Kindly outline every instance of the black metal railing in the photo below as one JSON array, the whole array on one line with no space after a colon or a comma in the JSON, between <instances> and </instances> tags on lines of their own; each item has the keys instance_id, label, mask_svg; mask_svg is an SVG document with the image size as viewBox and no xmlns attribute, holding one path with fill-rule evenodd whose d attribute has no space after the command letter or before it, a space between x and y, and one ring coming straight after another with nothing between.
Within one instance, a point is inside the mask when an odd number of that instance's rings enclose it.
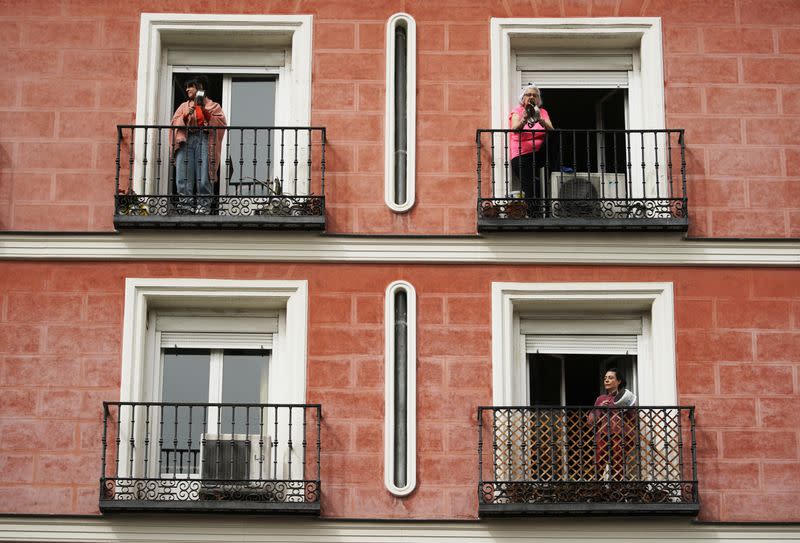
<instances>
[{"instance_id":1,"label":"black metal railing","mask_svg":"<svg viewBox=\"0 0 800 543\"><path fill-rule=\"evenodd\" d=\"M320 494L320 438L321 406L314 404L277 404L104 402L104 428L102 442L102 469L100 483L100 510L220 510L318 513Z\"/></svg>"},{"instance_id":2,"label":"black metal railing","mask_svg":"<svg viewBox=\"0 0 800 543\"><path fill-rule=\"evenodd\" d=\"M478 199L478 225L481 230L537 230L548 229L627 230L631 229L686 230L688 226L686 178L685 141L683 129L653 130L533 130L479 129L476 134ZM541 142L536 153L530 139Z\"/></svg>"},{"instance_id":3,"label":"black metal railing","mask_svg":"<svg viewBox=\"0 0 800 543\"><path fill-rule=\"evenodd\" d=\"M190 128L165 125L118 125L117 134L115 224L120 227L180 226L290 228L324 228L325 155L326 131L324 127L247 127L241 126Z\"/></svg>"},{"instance_id":4,"label":"black metal railing","mask_svg":"<svg viewBox=\"0 0 800 543\"><path fill-rule=\"evenodd\" d=\"M479 508L482 514L558 514L591 513L694 514L699 510L696 467L695 419L693 407L632 407L628 408L586 407L478 407L478 432Z\"/></svg>"}]
</instances>

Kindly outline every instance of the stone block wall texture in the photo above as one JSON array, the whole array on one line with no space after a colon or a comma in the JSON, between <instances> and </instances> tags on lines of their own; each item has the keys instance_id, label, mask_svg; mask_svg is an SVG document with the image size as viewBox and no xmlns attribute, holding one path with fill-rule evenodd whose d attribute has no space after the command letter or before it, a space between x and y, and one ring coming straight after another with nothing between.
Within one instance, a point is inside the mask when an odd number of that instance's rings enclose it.
<instances>
[{"instance_id":1,"label":"stone block wall texture","mask_svg":"<svg viewBox=\"0 0 800 543\"><path fill-rule=\"evenodd\" d=\"M800 425L800 270L773 270L595 266L291 264L194 263L171 262L123 263L3 262L0 266L0 513L97 514L103 400L119 400L120 360L125 277L174 277L231 279L300 279L309 281L309 316L307 401L323 404L322 451L322 515L329 518L475 519L477 514L477 405L491 405L491 283L495 281L541 282L558 281L671 281L675 286L677 377L680 404L697 406L698 465L703 521L800 521ZM383 486L383 308L385 287L399 278L413 283L418 295L417 343L418 487L408 498L395 498Z\"/></svg>"},{"instance_id":2,"label":"stone block wall texture","mask_svg":"<svg viewBox=\"0 0 800 543\"><path fill-rule=\"evenodd\" d=\"M710 0L701 4L690 0L521 0L498 2L483 0L377 0L372 2L307 0L206 0L183 5L164 1L53 0L49 1L0 0L0 68L4 93L0 111L0 229L7 231L111 231L112 226L116 124L134 121L139 19L141 12L261 13L314 15L312 123L328 127L328 230L341 233L467 234L476 232L475 129L490 127L489 20L493 17L661 17L662 23L667 127L686 128L691 237L800 237L800 20L800 6L795 0ZM383 204L384 36L386 18L398 11L409 12L418 23L417 124L417 204L408 214L394 214Z\"/></svg>"}]
</instances>

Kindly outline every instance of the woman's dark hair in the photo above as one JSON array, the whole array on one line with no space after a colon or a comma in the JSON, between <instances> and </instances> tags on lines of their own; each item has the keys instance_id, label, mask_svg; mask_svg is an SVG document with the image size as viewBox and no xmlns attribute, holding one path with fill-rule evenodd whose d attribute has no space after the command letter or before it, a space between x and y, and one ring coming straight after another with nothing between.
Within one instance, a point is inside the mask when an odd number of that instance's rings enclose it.
<instances>
[{"instance_id":1,"label":"woman's dark hair","mask_svg":"<svg viewBox=\"0 0 800 543\"><path fill-rule=\"evenodd\" d=\"M202 89L205 90L208 84L208 78L204 75L195 75L191 76L184 80L183 87L185 89L191 86L193 86L198 89Z\"/></svg>"}]
</instances>

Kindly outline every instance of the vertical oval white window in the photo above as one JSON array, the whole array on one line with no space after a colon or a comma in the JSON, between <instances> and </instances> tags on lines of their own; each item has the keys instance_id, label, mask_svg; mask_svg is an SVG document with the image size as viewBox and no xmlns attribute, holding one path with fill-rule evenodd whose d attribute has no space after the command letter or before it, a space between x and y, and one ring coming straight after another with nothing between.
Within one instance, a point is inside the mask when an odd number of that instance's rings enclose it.
<instances>
[{"instance_id":1,"label":"vertical oval white window","mask_svg":"<svg viewBox=\"0 0 800 543\"><path fill-rule=\"evenodd\" d=\"M415 122L416 100L416 23L410 15L398 12L390 17L386 26L386 92L385 161L385 201L388 207L397 213L409 211L413 206L415 198Z\"/></svg>"},{"instance_id":2,"label":"vertical oval white window","mask_svg":"<svg viewBox=\"0 0 800 543\"><path fill-rule=\"evenodd\" d=\"M384 442L385 452L385 485L393 495L404 496L412 492L416 485L416 294L412 285L404 281L395 281L386 289L385 310L385 436Z\"/></svg>"}]
</instances>

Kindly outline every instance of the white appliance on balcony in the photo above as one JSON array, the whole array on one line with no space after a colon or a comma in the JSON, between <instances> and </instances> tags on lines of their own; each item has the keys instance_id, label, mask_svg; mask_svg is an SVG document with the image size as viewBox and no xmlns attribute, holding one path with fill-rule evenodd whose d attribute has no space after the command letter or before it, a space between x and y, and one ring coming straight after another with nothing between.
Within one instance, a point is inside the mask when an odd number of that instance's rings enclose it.
<instances>
[{"instance_id":1,"label":"white appliance on balcony","mask_svg":"<svg viewBox=\"0 0 800 543\"><path fill-rule=\"evenodd\" d=\"M589 172L550 172L550 196L553 200L553 215L563 218L576 217L589 217L596 212L599 218L624 218L630 216L630 207L626 201L629 197L625 174ZM569 202L572 198L577 201Z\"/></svg>"},{"instance_id":2,"label":"white appliance on balcony","mask_svg":"<svg viewBox=\"0 0 800 543\"><path fill-rule=\"evenodd\" d=\"M203 434L200 456L200 472L202 481L232 481L236 482L265 480L271 478L272 464L270 457L271 441L269 436L257 434Z\"/></svg>"}]
</instances>

